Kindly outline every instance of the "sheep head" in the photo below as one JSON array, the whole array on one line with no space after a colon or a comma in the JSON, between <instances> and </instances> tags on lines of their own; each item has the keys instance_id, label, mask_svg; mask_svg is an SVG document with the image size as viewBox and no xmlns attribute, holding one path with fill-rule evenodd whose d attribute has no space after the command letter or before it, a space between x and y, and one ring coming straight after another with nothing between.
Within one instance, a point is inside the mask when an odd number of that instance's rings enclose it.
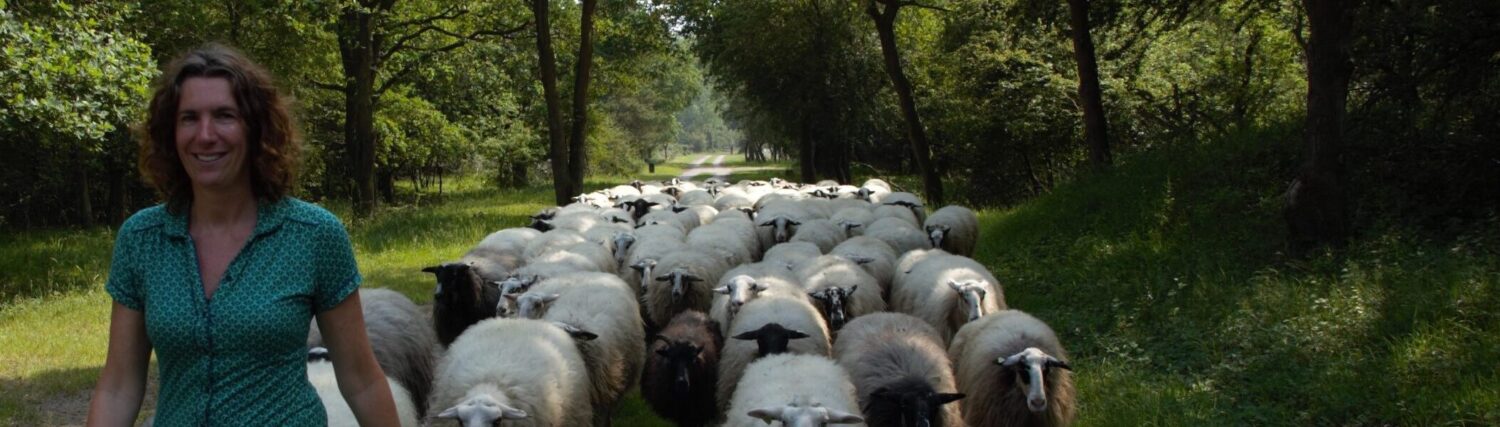
<instances>
[{"instance_id":1,"label":"sheep head","mask_svg":"<svg viewBox=\"0 0 1500 427\"><path fill-rule=\"evenodd\" d=\"M529 319L539 319L544 315L548 305L559 298L560 294L541 294L528 292L518 296L510 295L505 296L508 298L514 298L517 309L518 317Z\"/></svg>"},{"instance_id":2,"label":"sheep head","mask_svg":"<svg viewBox=\"0 0 1500 427\"><path fill-rule=\"evenodd\" d=\"M942 243L947 234L952 230L950 226L939 224L932 224L925 227L930 242L933 248L943 248Z\"/></svg>"},{"instance_id":3,"label":"sheep head","mask_svg":"<svg viewBox=\"0 0 1500 427\"><path fill-rule=\"evenodd\" d=\"M962 282L950 280L947 285L956 292L963 300L963 305L967 314L967 321L973 321L987 314L984 311L985 306L984 301L988 293L988 282L983 280L967 280Z\"/></svg>"},{"instance_id":4,"label":"sheep head","mask_svg":"<svg viewBox=\"0 0 1500 427\"><path fill-rule=\"evenodd\" d=\"M749 411L747 415L763 420L769 424L778 420L787 427L819 427L831 424L851 424L864 422L863 418L855 414L832 408L824 407L819 403L810 403L806 397L798 396L790 404L779 407L762 408Z\"/></svg>"},{"instance_id":5,"label":"sheep head","mask_svg":"<svg viewBox=\"0 0 1500 427\"><path fill-rule=\"evenodd\" d=\"M763 357L773 354L786 353L790 340L810 337L801 331L786 328L778 323L772 322L764 325L757 329L741 333L732 337L741 340L756 340L758 349L758 357Z\"/></svg>"},{"instance_id":6,"label":"sheep head","mask_svg":"<svg viewBox=\"0 0 1500 427\"><path fill-rule=\"evenodd\" d=\"M474 395L454 406L446 409L438 414L436 418L452 419L458 420L463 427L487 427L497 424L502 420L515 420L524 419L529 416L526 412L503 403L489 394Z\"/></svg>"},{"instance_id":7,"label":"sheep head","mask_svg":"<svg viewBox=\"0 0 1500 427\"><path fill-rule=\"evenodd\" d=\"M629 250L636 241L636 237L631 232L618 232L612 237L613 247L613 254L617 265L622 265L625 263Z\"/></svg>"},{"instance_id":8,"label":"sheep head","mask_svg":"<svg viewBox=\"0 0 1500 427\"><path fill-rule=\"evenodd\" d=\"M813 300L818 302L825 313L831 329L838 330L846 323L848 308L847 299L857 290L857 284L846 289L838 287L829 287L807 293Z\"/></svg>"},{"instance_id":9,"label":"sheep head","mask_svg":"<svg viewBox=\"0 0 1500 427\"><path fill-rule=\"evenodd\" d=\"M454 262L425 268L421 271L434 274L437 282L434 292L434 299L458 306L478 304L481 288L484 282L471 264Z\"/></svg>"},{"instance_id":10,"label":"sheep head","mask_svg":"<svg viewBox=\"0 0 1500 427\"><path fill-rule=\"evenodd\" d=\"M691 377L691 368L699 364L703 348L689 341L681 340L672 340L657 334L656 340L661 341L661 345L656 346L655 353L662 358L667 366L673 374L672 395L681 399L686 399L690 397L692 384Z\"/></svg>"},{"instance_id":11,"label":"sheep head","mask_svg":"<svg viewBox=\"0 0 1500 427\"><path fill-rule=\"evenodd\" d=\"M703 281L703 279L693 274L684 268L678 267L667 274L656 277L656 281L671 282L671 295L674 303L679 302L686 296L687 287L695 283Z\"/></svg>"},{"instance_id":12,"label":"sheep head","mask_svg":"<svg viewBox=\"0 0 1500 427\"><path fill-rule=\"evenodd\" d=\"M854 237L854 229L863 227L865 225L860 222L844 220L840 220L837 224L845 231L846 237Z\"/></svg>"},{"instance_id":13,"label":"sheep head","mask_svg":"<svg viewBox=\"0 0 1500 427\"><path fill-rule=\"evenodd\" d=\"M761 221L759 225L765 227L772 227L774 231L774 238L776 243L784 243L789 240L792 233L793 235L792 227L799 226L801 222L779 215L775 217Z\"/></svg>"},{"instance_id":14,"label":"sheep head","mask_svg":"<svg viewBox=\"0 0 1500 427\"><path fill-rule=\"evenodd\" d=\"M724 285L714 289L715 293L728 296L726 306L731 317L737 313L743 305L756 297L758 293L766 289L764 285L757 283L752 277L745 275L738 275L728 279Z\"/></svg>"},{"instance_id":15,"label":"sheep head","mask_svg":"<svg viewBox=\"0 0 1500 427\"><path fill-rule=\"evenodd\" d=\"M578 341L590 341L597 338L597 334L585 330L573 324L560 321L551 321L550 323L569 334L569 336Z\"/></svg>"},{"instance_id":16,"label":"sheep head","mask_svg":"<svg viewBox=\"0 0 1500 427\"><path fill-rule=\"evenodd\" d=\"M657 260L648 258L640 260L629 266L640 274L640 284L643 291L649 286L647 286L652 278L652 271L657 264Z\"/></svg>"},{"instance_id":17,"label":"sheep head","mask_svg":"<svg viewBox=\"0 0 1500 427\"><path fill-rule=\"evenodd\" d=\"M1028 410L1039 413L1047 410L1048 405L1045 388L1045 373L1051 369L1056 368L1071 371L1071 367L1066 363L1034 347L1029 347L1011 356L997 359L996 363L1005 368L1013 370L1019 386L1026 390Z\"/></svg>"},{"instance_id":18,"label":"sheep head","mask_svg":"<svg viewBox=\"0 0 1500 427\"><path fill-rule=\"evenodd\" d=\"M873 391L870 395L870 403L864 405L868 417L877 418L877 414L883 415L882 419L893 420L900 420L902 426L934 426L943 425L941 406L964 398L965 394L947 393L939 393L923 378L913 376L901 379Z\"/></svg>"}]
</instances>

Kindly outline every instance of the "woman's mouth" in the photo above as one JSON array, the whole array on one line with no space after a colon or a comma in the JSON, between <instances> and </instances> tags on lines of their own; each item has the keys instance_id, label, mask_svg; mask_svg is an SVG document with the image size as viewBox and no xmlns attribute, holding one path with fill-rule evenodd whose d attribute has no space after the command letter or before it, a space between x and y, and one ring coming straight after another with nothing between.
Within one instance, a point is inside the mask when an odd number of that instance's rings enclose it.
<instances>
[{"instance_id":1,"label":"woman's mouth","mask_svg":"<svg viewBox=\"0 0 1500 427\"><path fill-rule=\"evenodd\" d=\"M220 159L225 156L225 153L216 153L212 154L193 154L193 157L202 162L212 162Z\"/></svg>"}]
</instances>

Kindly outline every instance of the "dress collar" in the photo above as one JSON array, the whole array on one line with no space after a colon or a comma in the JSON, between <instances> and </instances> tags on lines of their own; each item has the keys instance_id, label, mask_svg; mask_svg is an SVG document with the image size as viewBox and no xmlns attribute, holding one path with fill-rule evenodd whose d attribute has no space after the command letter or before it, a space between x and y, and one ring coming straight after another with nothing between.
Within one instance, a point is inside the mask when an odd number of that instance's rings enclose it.
<instances>
[{"instance_id":1,"label":"dress collar","mask_svg":"<svg viewBox=\"0 0 1500 427\"><path fill-rule=\"evenodd\" d=\"M252 233L252 237L261 237L277 230L286 219L289 202L289 198L283 198L275 202L257 201L257 215L256 224ZM181 214L167 214L164 225L163 230L168 236L179 238L188 238L188 213L190 209L186 209Z\"/></svg>"}]
</instances>

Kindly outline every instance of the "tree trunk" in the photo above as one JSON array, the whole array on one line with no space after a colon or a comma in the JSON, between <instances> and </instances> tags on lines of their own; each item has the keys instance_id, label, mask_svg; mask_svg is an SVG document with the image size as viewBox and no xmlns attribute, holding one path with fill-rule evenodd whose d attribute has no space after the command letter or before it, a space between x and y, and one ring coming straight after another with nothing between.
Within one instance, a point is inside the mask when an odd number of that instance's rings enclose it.
<instances>
[{"instance_id":1,"label":"tree trunk","mask_svg":"<svg viewBox=\"0 0 1500 427\"><path fill-rule=\"evenodd\" d=\"M575 66L572 112L573 117L569 153L570 176L573 193L581 193L584 186L584 177L587 165L586 154L586 143L588 96L588 89L593 55L594 17L598 0L582 0L582 4L578 60Z\"/></svg>"},{"instance_id":2,"label":"tree trunk","mask_svg":"<svg viewBox=\"0 0 1500 427\"><path fill-rule=\"evenodd\" d=\"M813 140L811 128L812 126L808 120L802 120L799 141L799 161L801 176L800 178L803 183L812 183L816 182L815 147Z\"/></svg>"},{"instance_id":3,"label":"tree trunk","mask_svg":"<svg viewBox=\"0 0 1500 427\"><path fill-rule=\"evenodd\" d=\"M886 71L898 96L901 111L906 123L908 141L913 155L912 159L923 178L924 192L929 205L942 205L944 200L942 181L932 164L928 140L916 109L911 85L902 68L894 32L894 24L901 5L899 1L866 0L866 12L874 19L880 43ZM879 3L884 5L883 12Z\"/></svg>"},{"instance_id":4,"label":"tree trunk","mask_svg":"<svg viewBox=\"0 0 1500 427\"><path fill-rule=\"evenodd\" d=\"M566 205L575 192L571 185L569 162L570 158L568 145L564 138L561 116L561 105L556 83L557 75L555 57L551 41L548 13L549 0L532 0L532 9L536 22L538 60L543 87L547 113L547 133L550 143L549 158L552 170L555 202L558 206Z\"/></svg>"},{"instance_id":5,"label":"tree trunk","mask_svg":"<svg viewBox=\"0 0 1500 427\"><path fill-rule=\"evenodd\" d=\"M87 226L93 223L93 211L91 199L91 191L87 167L84 165L80 164L77 171L80 184L80 225Z\"/></svg>"},{"instance_id":6,"label":"tree trunk","mask_svg":"<svg viewBox=\"0 0 1500 427\"><path fill-rule=\"evenodd\" d=\"M378 175L377 186L382 199L388 204L394 204L395 200L394 195L394 189L395 173L388 171L381 171Z\"/></svg>"},{"instance_id":7,"label":"tree trunk","mask_svg":"<svg viewBox=\"0 0 1500 427\"><path fill-rule=\"evenodd\" d=\"M1085 127L1085 138L1090 154L1090 162L1096 170L1106 169L1111 165L1112 161L1108 140L1107 119L1104 112L1094 45L1090 33L1091 29L1088 18L1089 0L1068 0L1070 14L1071 32L1078 69L1079 83L1078 93L1082 104Z\"/></svg>"},{"instance_id":8,"label":"tree trunk","mask_svg":"<svg viewBox=\"0 0 1500 427\"><path fill-rule=\"evenodd\" d=\"M1285 218L1288 224L1289 240L1294 251L1299 253L1321 244L1342 245L1350 235L1350 209L1346 189L1347 178L1343 161L1342 124L1352 67L1349 56L1349 36L1357 0L1302 0L1308 16L1309 37L1306 46L1308 93L1304 159L1299 176L1294 179L1288 191Z\"/></svg>"},{"instance_id":9,"label":"tree trunk","mask_svg":"<svg viewBox=\"0 0 1500 427\"><path fill-rule=\"evenodd\" d=\"M375 157L375 142L373 124L375 70L374 65L376 56L373 29L373 17L366 7L357 6L344 9L340 18L339 45L345 79L344 91L346 104L344 132L350 161L350 170L355 186L354 201L354 211L357 216L367 216L373 212L377 199L374 179Z\"/></svg>"}]
</instances>

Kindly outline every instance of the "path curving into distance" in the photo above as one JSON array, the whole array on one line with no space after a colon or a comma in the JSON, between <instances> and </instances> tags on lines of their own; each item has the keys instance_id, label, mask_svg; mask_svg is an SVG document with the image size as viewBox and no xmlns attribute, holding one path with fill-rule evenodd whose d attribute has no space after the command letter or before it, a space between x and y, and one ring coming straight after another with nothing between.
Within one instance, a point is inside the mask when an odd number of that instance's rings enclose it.
<instances>
[{"instance_id":1,"label":"path curving into distance","mask_svg":"<svg viewBox=\"0 0 1500 427\"><path fill-rule=\"evenodd\" d=\"M691 164L692 167L682 172L678 178L685 180L689 180L696 176L705 174L710 175L714 178L724 179L733 172L733 168L722 167L720 166L726 156L721 154L716 157L712 155L708 155L700 158ZM711 157L715 157L710 168L701 166Z\"/></svg>"}]
</instances>

